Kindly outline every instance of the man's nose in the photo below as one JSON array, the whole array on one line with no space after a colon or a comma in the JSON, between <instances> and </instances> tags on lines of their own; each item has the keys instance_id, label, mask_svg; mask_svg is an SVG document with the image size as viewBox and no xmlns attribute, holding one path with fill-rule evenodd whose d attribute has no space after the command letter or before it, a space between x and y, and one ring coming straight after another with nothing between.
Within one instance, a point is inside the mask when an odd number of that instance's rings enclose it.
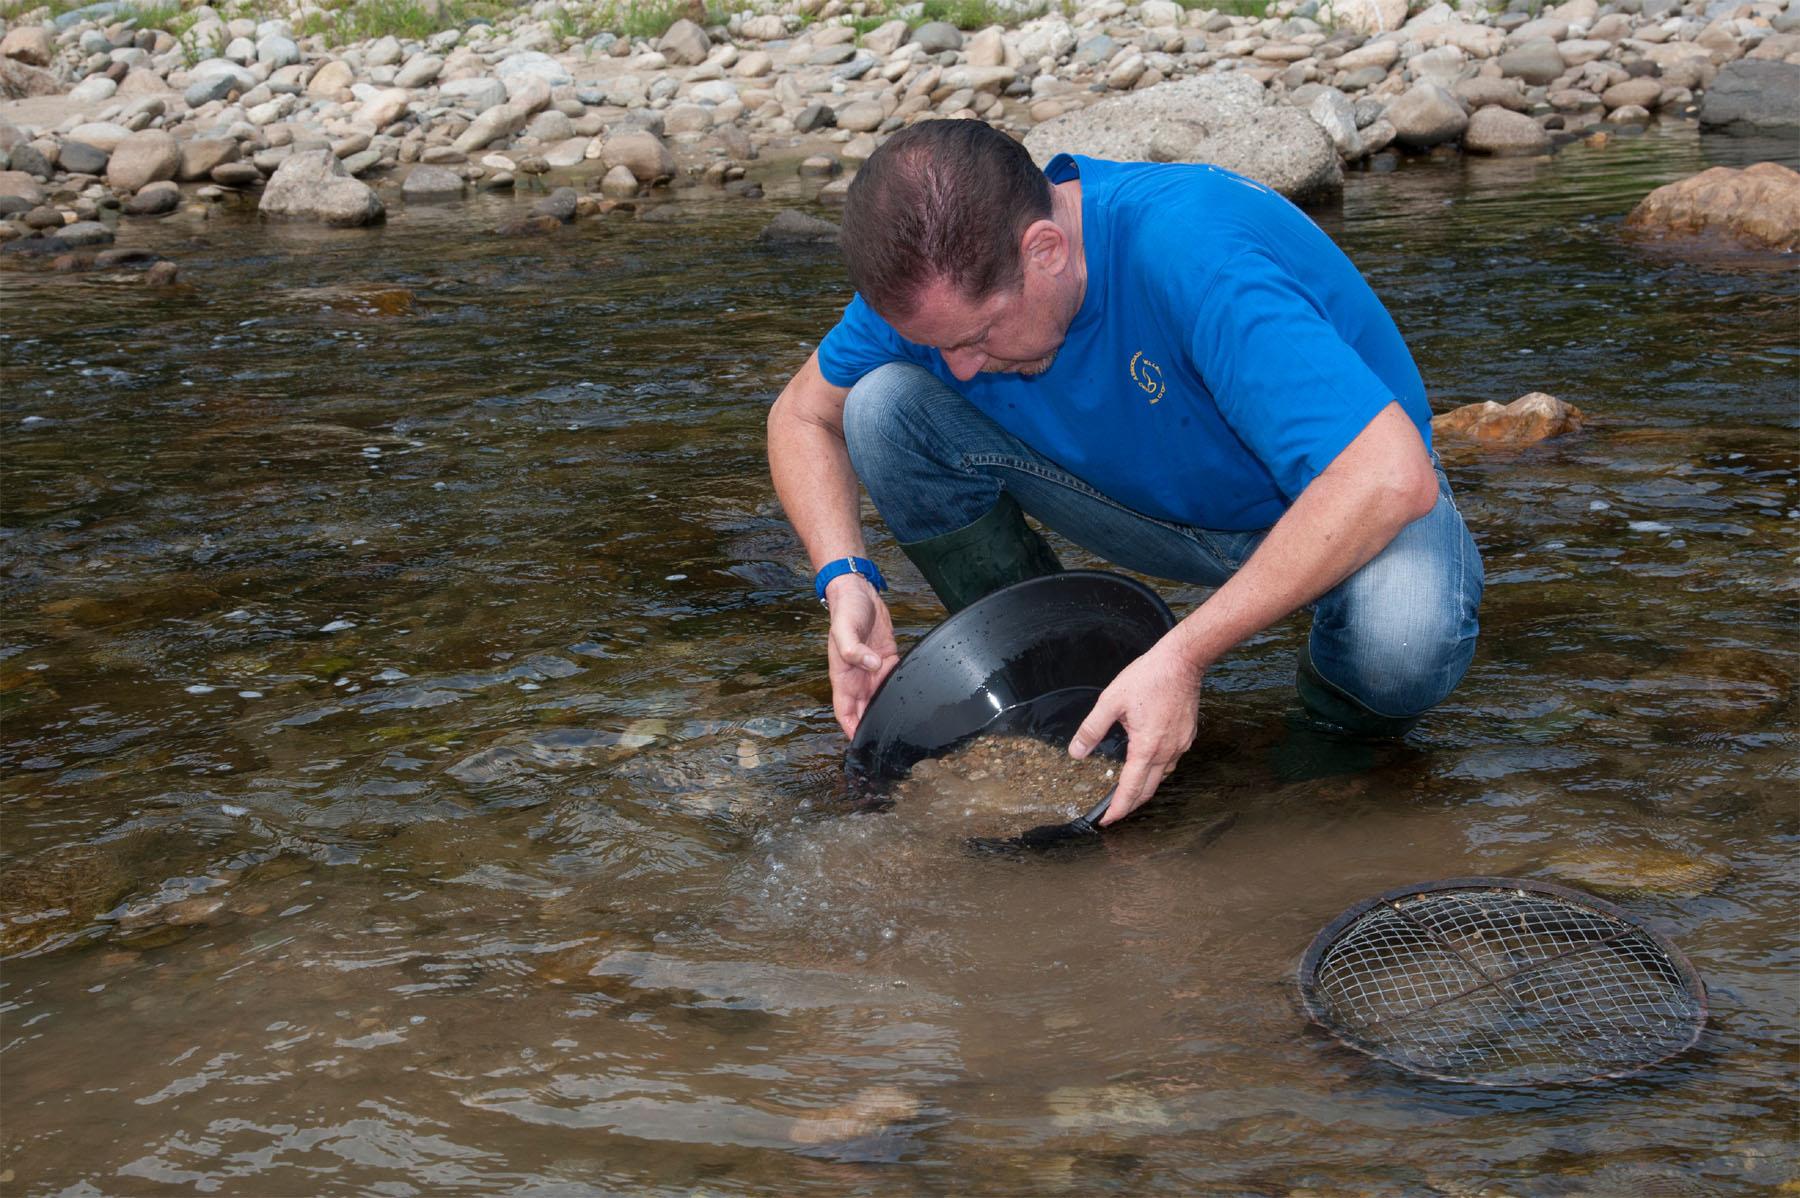
<instances>
[{"instance_id":1,"label":"man's nose","mask_svg":"<svg viewBox=\"0 0 1800 1198\"><path fill-rule=\"evenodd\" d=\"M953 376L962 381L967 381L975 376L987 359L986 354L975 348L964 348L942 351L945 361Z\"/></svg>"}]
</instances>

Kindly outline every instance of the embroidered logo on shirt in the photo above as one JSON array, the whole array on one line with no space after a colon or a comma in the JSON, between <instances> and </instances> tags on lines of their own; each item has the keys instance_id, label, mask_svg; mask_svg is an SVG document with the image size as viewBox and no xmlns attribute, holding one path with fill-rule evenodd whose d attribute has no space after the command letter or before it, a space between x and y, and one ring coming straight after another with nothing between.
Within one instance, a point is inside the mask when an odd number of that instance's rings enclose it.
<instances>
[{"instance_id":1,"label":"embroidered logo on shirt","mask_svg":"<svg viewBox=\"0 0 1800 1198\"><path fill-rule=\"evenodd\" d=\"M1149 403L1153 405L1160 401L1166 391L1166 387L1161 368L1138 351L1132 355L1129 367L1130 376L1133 382L1149 396Z\"/></svg>"}]
</instances>

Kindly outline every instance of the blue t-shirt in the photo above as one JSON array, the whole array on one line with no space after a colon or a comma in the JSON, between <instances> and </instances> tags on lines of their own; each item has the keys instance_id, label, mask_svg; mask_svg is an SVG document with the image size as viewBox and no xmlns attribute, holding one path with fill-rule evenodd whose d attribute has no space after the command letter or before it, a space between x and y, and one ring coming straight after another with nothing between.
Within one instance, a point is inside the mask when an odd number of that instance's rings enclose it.
<instances>
[{"instance_id":1,"label":"blue t-shirt","mask_svg":"<svg viewBox=\"0 0 1800 1198\"><path fill-rule=\"evenodd\" d=\"M954 378L936 349L905 341L857 295L817 350L824 379L845 388L888 361L909 361L927 368L1027 445L1114 500L1144 514L1219 531L1268 528L1386 404L1398 400L1430 445L1430 414L1421 377L1392 319L1354 266L1321 230L1296 207L1263 185L1216 167L1179 164L1127 164L1059 154L1045 170L1053 183L1080 177L1087 291L1052 367L1041 375L981 374L965 383Z\"/></svg>"}]
</instances>

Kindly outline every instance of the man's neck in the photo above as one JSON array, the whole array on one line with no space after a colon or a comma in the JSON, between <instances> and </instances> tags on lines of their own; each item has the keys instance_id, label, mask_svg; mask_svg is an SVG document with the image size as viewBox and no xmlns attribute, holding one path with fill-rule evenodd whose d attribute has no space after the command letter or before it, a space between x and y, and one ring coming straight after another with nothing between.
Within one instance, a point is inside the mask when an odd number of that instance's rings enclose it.
<instances>
[{"instance_id":1,"label":"man's neck","mask_svg":"<svg viewBox=\"0 0 1800 1198\"><path fill-rule=\"evenodd\" d=\"M1053 186L1052 197L1053 205L1052 218L1068 237L1070 244L1070 264L1077 290L1073 310L1078 312L1085 297L1087 273L1083 234L1081 181L1078 177Z\"/></svg>"}]
</instances>

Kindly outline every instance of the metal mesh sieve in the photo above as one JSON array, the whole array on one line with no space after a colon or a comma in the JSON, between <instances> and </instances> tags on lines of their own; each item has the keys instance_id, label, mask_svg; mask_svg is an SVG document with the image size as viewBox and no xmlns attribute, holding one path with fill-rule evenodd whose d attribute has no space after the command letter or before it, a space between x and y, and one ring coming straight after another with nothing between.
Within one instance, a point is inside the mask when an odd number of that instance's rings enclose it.
<instances>
[{"instance_id":1,"label":"metal mesh sieve","mask_svg":"<svg viewBox=\"0 0 1800 1198\"><path fill-rule=\"evenodd\" d=\"M1309 1016L1348 1046L1417 1073L1447 1080L1495 1086L1582 1081L1634 1073L1694 1045L1706 1020L1706 998L1701 980L1677 949L1609 904L1565 887L1516 879L1467 878L1401 888L1355 906L1320 932L1300 964L1300 988Z\"/></svg>"}]
</instances>

